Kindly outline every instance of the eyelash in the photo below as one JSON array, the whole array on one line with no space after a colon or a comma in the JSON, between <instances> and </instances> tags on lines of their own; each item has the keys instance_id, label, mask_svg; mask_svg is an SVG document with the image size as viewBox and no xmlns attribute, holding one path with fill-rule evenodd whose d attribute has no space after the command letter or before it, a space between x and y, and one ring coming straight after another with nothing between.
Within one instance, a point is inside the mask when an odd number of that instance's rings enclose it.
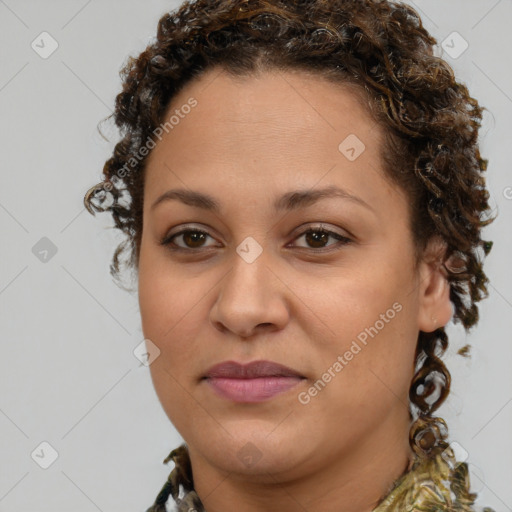
<instances>
[{"instance_id":1,"label":"eyelash","mask_svg":"<svg viewBox=\"0 0 512 512\"><path fill-rule=\"evenodd\" d=\"M333 231L328 230L322 227L317 227L315 228L310 228L304 231L297 236L296 239L301 237L310 233L320 233L330 235L338 240L339 244L332 244L330 246L322 248L316 248L300 247L298 248L312 251L314 253L327 252L333 250L329 248L333 245L338 247L347 245L353 242L352 240ZM186 248L178 246L172 242L172 240L186 233L196 233L210 236L207 232L199 229L189 228L190 229L185 229L176 233L171 236L165 236L160 242L161 245L166 247L173 252L186 252L190 253L194 252L197 253L205 249L203 248Z\"/></svg>"}]
</instances>

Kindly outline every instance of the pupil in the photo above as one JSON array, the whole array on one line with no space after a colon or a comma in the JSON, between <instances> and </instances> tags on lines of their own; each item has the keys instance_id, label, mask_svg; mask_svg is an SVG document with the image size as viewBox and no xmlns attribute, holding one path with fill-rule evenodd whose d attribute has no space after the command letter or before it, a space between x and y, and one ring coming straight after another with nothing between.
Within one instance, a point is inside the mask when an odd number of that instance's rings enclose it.
<instances>
[{"instance_id":1,"label":"pupil","mask_svg":"<svg viewBox=\"0 0 512 512\"><path fill-rule=\"evenodd\" d=\"M311 240L313 241L312 246L317 247L319 246L314 244L320 241L320 246L321 248L322 239L324 239L323 242L325 242L325 238L327 235L327 233L320 231L312 231L307 234L307 240L309 244Z\"/></svg>"},{"instance_id":2,"label":"pupil","mask_svg":"<svg viewBox=\"0 0 512 512\"><path fill-rule=\"evenodd\" d=\"M191 232L187 234L185 234L184 238L188 246L188 240L192 239L192 246L194 246L194 238L196 238L196 241L201 241L201 238L204 238L204 234L196 232Z\"/></svg>"}]
</instances>

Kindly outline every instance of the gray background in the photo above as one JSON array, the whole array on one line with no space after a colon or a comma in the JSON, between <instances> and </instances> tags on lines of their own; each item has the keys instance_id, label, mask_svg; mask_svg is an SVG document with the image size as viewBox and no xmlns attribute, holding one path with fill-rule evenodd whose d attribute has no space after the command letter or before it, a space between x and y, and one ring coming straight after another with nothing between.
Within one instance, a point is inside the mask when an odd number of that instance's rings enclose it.
<instances>
[{"instance_id":1,"label":"gray background","mask_svg":"<svg viewBox=\"0 0 512 512\"><path fill-rule=\"evenodd\" d=\"M109 214L91 217L81 203L85 191L100 179L100 172L118 137L109 124L102 125L111 142L101 139L96 125L110 113L120 86L119 70L128 55L137 55L154 37L159 16L180 4L176 1L42 1L0 0L0 162L1 176L0 199L1 260L0 281L0 326L2 338L0 367L0 511L40 512L145 511L152 503L173 465L161 464L166 455L181 442L154 393L148 368L137 360L132 351L143 341L136 292L130 294L114 285L107 269L120 236L112 229ZM489 158L488 185L498 218L483 234L496 243L486 262L486 271L491 280L490 296L480 304L481 320L468 336L460 326L449 326L450 348L446 360L453 377L452 393L438 413L447 420L452 438L468 451L473 489L482 492L477 503L492 506L497 511L512 510L512 343L512 274L506 266L511 260L512 177L510 159L512 104L512 76L510 68L512 0L411 0L439 44L446 39L454 54L464 47L452 32L457 31L470 45L457 59L443 54L472 93L487 109L481 135L482 153ZM58 49L44 60L30 45L45 30L58 42ZM454 354L467 340L473 345L471 361ZM46 470L39 465L50 462L51 449L42 443L47 441L59 456ZM47 237L58 252L44 255L49 245Z\"/></svg>"}]
</instances>

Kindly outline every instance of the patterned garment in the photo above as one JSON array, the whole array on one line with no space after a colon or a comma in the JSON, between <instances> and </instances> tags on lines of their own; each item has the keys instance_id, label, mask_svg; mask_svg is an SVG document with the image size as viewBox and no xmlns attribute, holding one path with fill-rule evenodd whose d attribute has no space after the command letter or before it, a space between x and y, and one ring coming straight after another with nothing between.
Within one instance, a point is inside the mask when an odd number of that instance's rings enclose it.
<instances>
[{"instance_id":1,"label":"patterned garment","mask_svg":"<svg viewBox=\"0 0 512 512\"><path fill-rule=\"evenodd\" d=\"M488 507L479 510L473 506L477 495L470 492L470 485L467 462L457 462L452 449L449 447L429 458L416 455L412 466L394 482L386 496L382 498L373 512L496 512ZM164 465L172 459L175 465L153 505L145 512L168 512L167 503L170 493L176 505L172 512L207 512L194 489L191 467L187 446L183 444L174 449L164 461Z\"/></svg>"}]
</instances>

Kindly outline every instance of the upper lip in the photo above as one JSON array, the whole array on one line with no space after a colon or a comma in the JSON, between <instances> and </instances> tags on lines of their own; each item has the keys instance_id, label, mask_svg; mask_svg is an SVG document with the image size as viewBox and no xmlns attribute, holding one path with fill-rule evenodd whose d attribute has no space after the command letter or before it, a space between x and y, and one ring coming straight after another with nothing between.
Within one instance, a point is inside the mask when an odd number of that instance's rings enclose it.
<instances>
[{"instance_id":1,"label":"upper lip","mask_svg":"<svg viewBox=\"0 0 512 512\"><path fill-rule=\"evenodd\" d=\"M293 369L288 367L271 361L263 360L259 360L244 364L233 361L225 361L211 367L206 373L205 378L218 377L248 379L253 378L273 376L292 377L298 377L305 378L300 373Z\"/></svg>"}]
</instances>

